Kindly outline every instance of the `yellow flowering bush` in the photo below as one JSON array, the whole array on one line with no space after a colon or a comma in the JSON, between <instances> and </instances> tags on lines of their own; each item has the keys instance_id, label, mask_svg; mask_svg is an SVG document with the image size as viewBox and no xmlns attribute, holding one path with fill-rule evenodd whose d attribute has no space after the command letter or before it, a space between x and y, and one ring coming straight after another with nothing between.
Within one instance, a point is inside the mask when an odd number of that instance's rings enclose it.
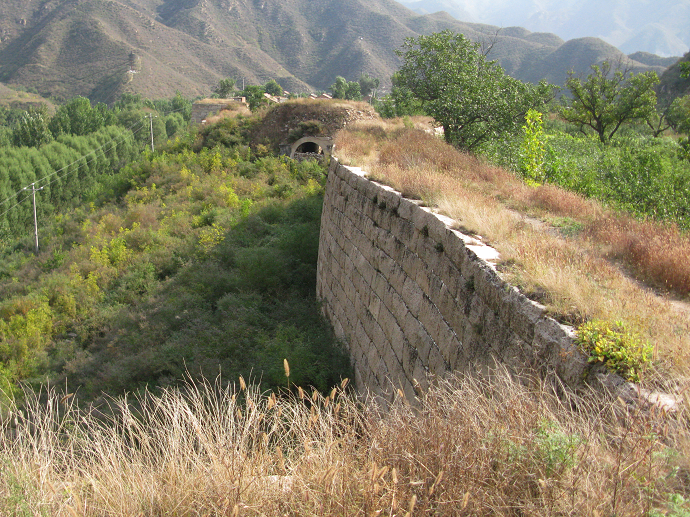
<instances>
[{"instance_id":1,"label":"yellow flowering bush","mask_svg":"<svg viewBox=\"0 0 690 517\"><path fill-rule=\"evenodd\" d=\"M621 322L612 323L608 321L594 320L582 324L578 329L576 342L589 356L589 363L602 362L609 368L630 381L637 382L641 371L651 365L653 350L652 346L643 342L635 333L628 331Z\"/></svg>"}]
</instances>

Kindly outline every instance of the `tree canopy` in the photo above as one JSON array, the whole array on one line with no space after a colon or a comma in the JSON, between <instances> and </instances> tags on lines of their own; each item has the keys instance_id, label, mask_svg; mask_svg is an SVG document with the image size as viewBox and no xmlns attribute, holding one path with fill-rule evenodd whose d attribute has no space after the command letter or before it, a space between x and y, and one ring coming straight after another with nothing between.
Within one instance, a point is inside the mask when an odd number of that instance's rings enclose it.
<instances>
[{"instance_id":1,"label":"tree canopy","mask_svg":"<svg viewBox=\"0 0 690 517\"><path fill-rule=\"evenodd\" d=\"M20 118L16 124L12 134L12 144L19 147L38 147L53 140L52 134L48 126L49 116L45 105L39 105L41 106L29 108Z\"/></svg>"},{"instance_id":2,"label":"tree canopy","mask_svg":"<svg viewBox=\"0 0 690 517\"><path fill-rule=\"evenodd\" d=\"M267 83L264 84L264 91L269 94L273 96L282 96L284 92L283 89L278 82L274 79L270 79Z\"/></svg>"},{"instance_id":3,"label":"tree canopy","mask_svg":"<svg viewBox=\"0 0 690 517\"><path fill-rule=\"evenodd\" d=\"M48 126L55 138L62 134L70 134L80 136L87 135L115 122L115 116L113 112L109 110L105 104L100 103L93 108L88 98L79 96L72 99L60 107L50 121Z\"/></svg>"},{"instance_id":4,"label":"tree canopy","mask_svg":"<svg viewBox=\"0 0 690 517\"><path fill-rule=\"evenodd\" d=\"M339 99L356 100L361 100L362 97L360 83L355 81L347 81L343 76L337 76L334 83L328 88L331 90L333 98Z\"/></svg>"},{"instance_id":5,"label":"tree canopy","mask_svg":"<svg viewBox=\"0 0 690 517\"><path fill-rule=\"evenodd\" d=\"M479 44L471 41L463 35L447 30L439 33L407 39L397 54L403 58L403 64L396 76L396 86L410 91L412 95L421 101L423 110L443 125L446 141L463 149L472 151L488 139L519 131L526 112L530 109L542 110L543 105L552 97L553 87L543 82L535 86L507 76L496 61L488 61Z\"/></svg>"},{"instance_id":6,"label":"tree canopy","mask_svg":"<svg viewBox=\"0 0 690 517\"><path fill-rule=\"evenodd\" d=\"M365 97L371 94L378 88L380 84L380 80L377 78L373 78L366 74L361 74L361 75L358 81L360 88L360 92L363 97Z\"/></svg>"},{"instance_id":7,"label":"tree canopy","mask_svg":"<svg viewBox=\"0 0 690 517\"><path fill-rule=\"evenodd\" d=\"M587 127L593 129L602 143L608 143L623 123L638 120L646 120L655 114L656 98L654 87L660 81L655 71L635 74L619 67L614 70L610 62L605 62L600 65L592 65L592 72L585 81L571 73L565 84L572 96L572 101L569 106L561 108L560 113L567 121L579 124L583 133Z\"/></svg>"},{"instance_id":8,"label":"tree canopy","mask_svg":"<svg viewBox=\"0 0 690 517\"><path fill-rule=\"evenodd\" d=\"M218 95L221 98L227 98L234 92L235 88L235 83L236 83L235 79L229 78L224 79L220 80L218 86L214 89L214 93Z\"/></svg>"},{"instance_id":9,"label":"tree canopy","mask_svg":"<svg viewBox=\"0 0 690 517\"><path fill-rule=\"evenodd\" d=\"M268 101L264 95L265 91L264 87L259 85L247 85L240 95L244 96L249 107L251 111L254 111L268 103Z\"/></svg>"}]
</instances>

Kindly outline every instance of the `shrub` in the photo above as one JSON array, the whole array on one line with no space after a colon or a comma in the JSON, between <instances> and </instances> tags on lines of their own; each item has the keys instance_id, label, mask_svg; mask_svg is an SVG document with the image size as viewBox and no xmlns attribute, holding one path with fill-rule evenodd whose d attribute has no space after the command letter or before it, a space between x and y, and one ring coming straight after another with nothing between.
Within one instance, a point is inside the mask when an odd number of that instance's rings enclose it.
<instances>
[{"instance_id":1,"label":"shrub","mask_svg":"<svg viewBox=\"0 0 690 517\"><path fill-rule=\"evenodd\" d=\"M578 328L577 342L589 356L589 363L599 362L631 381L639 381L641 372L651 365L651 361L653 350L651 346L642 342L638 336L627 330L623 324L619 322L613 324L607 321L591 321L585 323Z\"/></svg>"}]
</instances>

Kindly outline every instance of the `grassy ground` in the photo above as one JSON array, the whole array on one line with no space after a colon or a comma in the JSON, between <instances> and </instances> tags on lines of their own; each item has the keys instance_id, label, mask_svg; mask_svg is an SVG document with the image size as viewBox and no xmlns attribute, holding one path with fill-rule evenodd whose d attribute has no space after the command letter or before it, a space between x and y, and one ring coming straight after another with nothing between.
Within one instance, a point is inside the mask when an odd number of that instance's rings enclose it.
<instances>
[{"instance_id":1,"label":"grassy ground","mask_svg":"<svg viewBox=\"0 0 690 517\"><path fill-rule=\"evenodd\" d=\"M383 414L372 401L364 404L344 390L345 380L325 397L318 393L259 393L240 378L238 385L216 381L166 390L161 395L141 394L133 405L125 398L110 401L109 417L79 409L72 398L50 391L5 422L0 438L0 512L4 515L99 516L216 516L261 515L322 516L503 515L507 516L662 515L669 509L684 516L687 469L677 452L680 414L671 418L657 411L637 409L593 395L555 397L554 387L535 379L520 385L498 370L493 380L451 378L420 394L415 407L401 397Z\"/></svg>"}]
</instances>

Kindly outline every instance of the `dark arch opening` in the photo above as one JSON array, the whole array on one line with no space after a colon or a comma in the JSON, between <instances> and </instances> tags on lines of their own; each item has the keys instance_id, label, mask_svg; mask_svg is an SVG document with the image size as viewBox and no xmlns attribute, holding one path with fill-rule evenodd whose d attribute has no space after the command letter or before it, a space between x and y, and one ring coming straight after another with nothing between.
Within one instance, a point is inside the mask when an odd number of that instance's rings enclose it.
<instances>
[{"instance_id":1,"label":"dark arch opening","mask_svg":"<svg viewBox=\"0 0 690 517\"><path fill-rule=\"evenodd\" d=\"M295 151L295 153L323 154L323 150L319 145L314 142L307 141L299 145Z\"/></svg>"}]
</instances>

